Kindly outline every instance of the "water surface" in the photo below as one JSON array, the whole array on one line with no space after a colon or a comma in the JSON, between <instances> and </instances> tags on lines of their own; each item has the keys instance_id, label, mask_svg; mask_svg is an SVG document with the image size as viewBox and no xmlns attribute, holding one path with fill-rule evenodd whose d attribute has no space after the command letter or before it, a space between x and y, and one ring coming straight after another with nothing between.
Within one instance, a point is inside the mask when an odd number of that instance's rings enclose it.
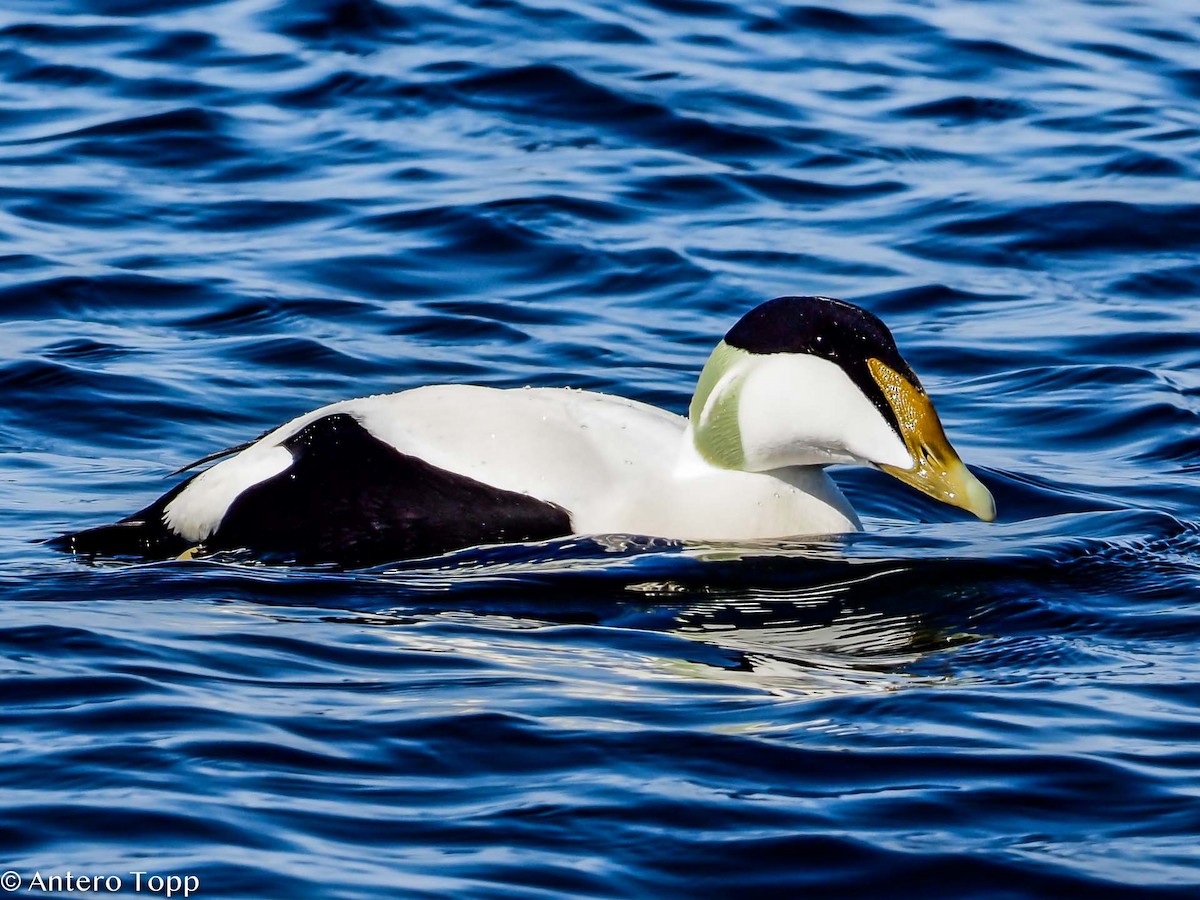
<instances>
[{"instance_id":1,"label":"water surface","mask_svg":"<svg viewBox=\"0 0 1200 900\"><path fill-rule=\"evenodd\" d=\"M205 897L1056 896L1193 896L1200 887L1200 498L1200 119L1200 18L1191 2L1070 2L785 4L702 0L388 3L381 0L16 0L0 11L0 688L0 869L66 872L196 874ZM361 572L291 570L227 562L86 566L35 541L126 514L160 493L177 467L332 400L438 382L586 387L684 410L706 353L741 312L776 294L825 294L855 300L885 318L936 401L953 440L997 497L999 522L976 523L871 470L835 472L870 530L848 540L708 546L616 537L473 551Z\"/></svg>"}]
</instances>

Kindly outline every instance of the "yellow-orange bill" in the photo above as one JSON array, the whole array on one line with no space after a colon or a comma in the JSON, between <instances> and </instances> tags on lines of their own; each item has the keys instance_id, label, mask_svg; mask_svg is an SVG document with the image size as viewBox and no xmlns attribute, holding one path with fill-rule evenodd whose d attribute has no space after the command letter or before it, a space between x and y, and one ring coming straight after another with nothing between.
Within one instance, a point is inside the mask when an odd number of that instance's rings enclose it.
<instances>
[{"instance_id":1,"label":"yellow-orange bill","mask_svg":"<svg viewBox=\"0 0 1200 900\"><path fill-rule=\"evenodd\" d=\"M905 445L914 461L913 468L907 469L886 465L879 467L899 480L940 501L963 509L986 521L993 521L996 515L995 502L989 491L967 468L949 442L932 403L923 390L879 360L872 358L867 361L871 373L896 415Z\"/></svg>"}]
</instances>

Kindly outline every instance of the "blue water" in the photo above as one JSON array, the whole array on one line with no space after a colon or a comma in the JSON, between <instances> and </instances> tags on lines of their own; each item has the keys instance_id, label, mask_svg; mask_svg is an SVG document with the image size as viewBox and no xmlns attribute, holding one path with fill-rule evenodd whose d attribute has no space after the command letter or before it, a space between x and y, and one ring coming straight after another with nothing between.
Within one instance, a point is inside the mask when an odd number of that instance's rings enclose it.
<instances>
[{"instance_id":1,"label":"blue water","mask_svg":"<svg viewBox=\"0 0 1200 900\"><path fill-rule=\"evenodd\" d=\"M716 0L483 0L401 4L376 0L9 0L0 13L0 867L31 876L115 873L132 896L134 871L197 876L202 897L1042 897L1194 897L1200 886L1200 22L1194 2L885 0L802 5ZM788 292L846 297L883 316L935 399L952 439L997 497L999 522L978 523L867 469L834 472L870 529L845 541L708 547L616 538L462 552L446 558L345 574L220 562L91 566L45 548L38 539L130 513L166 489L172 469L332 400L444 381L598 388L683 411L708 349L744 310Z\"/></svg>"}]
</instances>

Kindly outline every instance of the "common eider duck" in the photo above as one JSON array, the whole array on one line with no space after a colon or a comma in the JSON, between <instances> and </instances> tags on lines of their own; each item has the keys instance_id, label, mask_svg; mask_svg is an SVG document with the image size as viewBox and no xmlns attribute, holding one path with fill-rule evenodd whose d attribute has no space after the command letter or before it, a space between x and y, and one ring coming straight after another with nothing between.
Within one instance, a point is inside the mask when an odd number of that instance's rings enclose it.
<instances>
[{"instance_id":1,"label":"common eider duck","mask_svg":"<svg viewBox=\"0 0 1200 900\"><path fill-rule=\"evenodd\" d=\"M640 402L596 392L557 388L500 389L462 384L429 386L335 403L300 416L250 443L204 458L221 461L181 482L146 508L118 522L58 537L54 545L82 555L167 559L234 550L306 564L329 563L352 567L434 555L475 545L546 540L576 534L624 534L711 541L825 535L861 530L860 519L823 467L846 462L875 466L920 491L991 522L996 514L993 497L951 448L930 399L880 319L855 305L832 298L786 296L751 309L728 331L703 368L686 418Z\"/></svg>"}]
</instances>

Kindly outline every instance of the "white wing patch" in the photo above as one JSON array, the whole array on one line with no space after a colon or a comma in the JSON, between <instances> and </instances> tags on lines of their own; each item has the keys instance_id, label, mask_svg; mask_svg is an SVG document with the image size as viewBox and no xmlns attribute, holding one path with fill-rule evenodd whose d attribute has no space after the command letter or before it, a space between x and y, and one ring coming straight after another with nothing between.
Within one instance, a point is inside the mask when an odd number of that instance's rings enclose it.
<instances>
[{"instance_id":1,"label":"white wing patch","mask_svg":"<svg viewBox=\"0 0 1200 900\"><path fill-rule=\"evenodd\" d=\"M218 528L232 503L247 489L287 470L293 461L290 452L282 446L263 446L259 443L201 473L175 498L164 509L163 520L166 526L186 540L200 542L211 536Z\"/></svg>"}]
</instances>

